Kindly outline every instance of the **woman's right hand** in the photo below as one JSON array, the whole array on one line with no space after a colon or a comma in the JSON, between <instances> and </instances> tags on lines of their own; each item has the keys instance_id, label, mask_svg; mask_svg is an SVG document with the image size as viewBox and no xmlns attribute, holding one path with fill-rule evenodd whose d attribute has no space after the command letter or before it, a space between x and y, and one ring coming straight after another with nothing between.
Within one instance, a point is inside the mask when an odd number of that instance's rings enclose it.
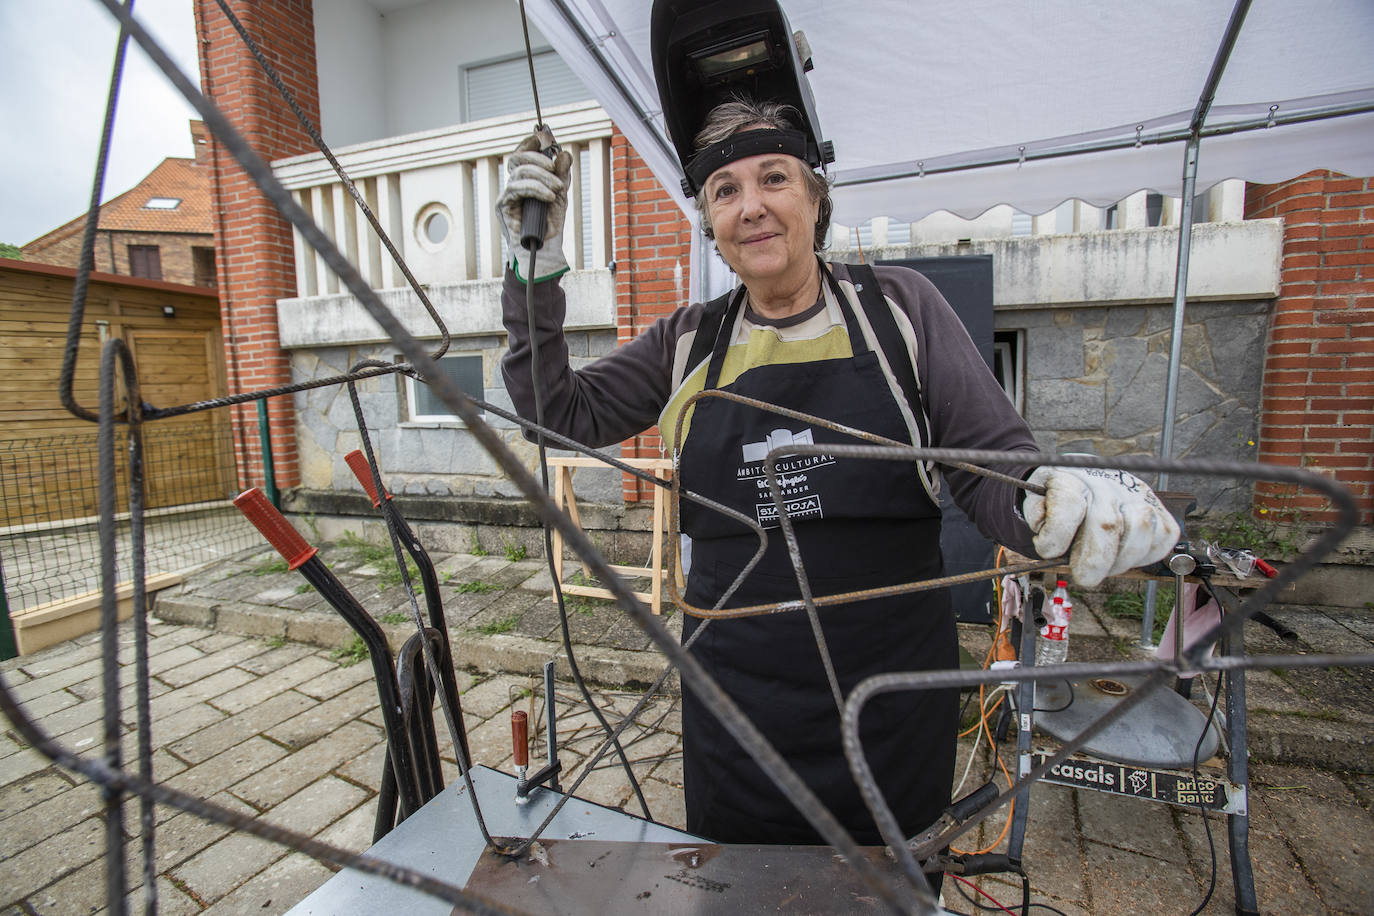
<instances>
[{"instance_id":1,"label":"woman's right hand","mask_svg":"<svg viewBox=\"0 0 1374 916\"><path fill-rule=\"evenodd\" d=\"M561 149L551 158L543 149L544 139L537 132L525 138L506 159L507 181L496 206L518 275L523 280L529 277L530 253L521 246L520 241L524 233L522 223L524 203L527 198L547 203L547 219L543 245L535 260L536 280L546 279L566 271L569 267L562 251L562 233L568 205L568 186L571 170L571 153Z\"/></svg>"}]
</instances>

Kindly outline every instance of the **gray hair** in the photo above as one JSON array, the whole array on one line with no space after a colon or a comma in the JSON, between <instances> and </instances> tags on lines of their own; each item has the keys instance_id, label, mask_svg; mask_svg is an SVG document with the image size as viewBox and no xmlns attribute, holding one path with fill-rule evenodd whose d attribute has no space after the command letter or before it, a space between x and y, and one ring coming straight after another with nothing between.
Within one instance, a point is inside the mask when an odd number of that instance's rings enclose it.
<instances>
[{"instance_id":1,"label":"gray hair","mask_svg":"<svg viewBox=\"0 0 1374 916\"><path fill-rule=\"evenodd\" d=\"M757 101L738 94L729 101L717 105L709 112L701 129L694 138L694 147L698 152L733 135L758 125L776 129L795 129L800 116L795 106L769 101ZM833 205L830 195L830 182L825 176L805 166L803 172L807 189L813 201L820 202L813 244L814 251L823 250L829 229ZM708 239L715 239L705 195L699 192L695 199L703 232Z\"/></svg>"}]
</instances>

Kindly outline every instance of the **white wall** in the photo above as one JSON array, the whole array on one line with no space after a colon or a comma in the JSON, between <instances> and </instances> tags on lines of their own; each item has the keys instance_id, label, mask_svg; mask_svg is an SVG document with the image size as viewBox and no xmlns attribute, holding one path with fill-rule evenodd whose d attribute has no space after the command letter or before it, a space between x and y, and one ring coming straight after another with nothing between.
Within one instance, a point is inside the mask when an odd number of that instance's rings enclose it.
<instances>
[{"instance_id":1,"label":"white wall","mask_svg":"<svg viewBox=\"0 0 1374 916\"><path fill-rule=\"evenodd\" d=\"M512 0L433 0L411 3L402 0L315 0L315 22L324 138L333 147L450 126L461 122L459 69L462 65L521 54L524 48L518 5ZM542 35L531 25L531 42L536 50L549 46Z\"/></svg>"},{"instance_id":2,"label":"white wall","mask_svg":"<svg viewBox=\"0 0 1374 916\"><path fill-rule=\"evenodd\" d=\"M385 19L367 0L315 0L314 9L322 135L331 147L340 147L386 135L382 129L386 118L382 35Z\"/></svg>"}]
</instances>

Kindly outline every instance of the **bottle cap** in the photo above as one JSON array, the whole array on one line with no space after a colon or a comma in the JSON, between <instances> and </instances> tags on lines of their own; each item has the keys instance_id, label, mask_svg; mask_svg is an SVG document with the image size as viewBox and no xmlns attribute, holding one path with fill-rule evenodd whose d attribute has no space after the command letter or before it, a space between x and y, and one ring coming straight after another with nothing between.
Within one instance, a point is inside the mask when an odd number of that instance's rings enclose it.
<instances>
[{"instance_id":1,"label":"bottle cap","mask_svg":"<svg viewBox=\"0 0 1374 916\"><path fill-rule=\"evenodd\" d=\"M1059 579L1056 583L1056 587L1067 587L1067 582L1063 579Z\"/></svg>"}]
</instances>

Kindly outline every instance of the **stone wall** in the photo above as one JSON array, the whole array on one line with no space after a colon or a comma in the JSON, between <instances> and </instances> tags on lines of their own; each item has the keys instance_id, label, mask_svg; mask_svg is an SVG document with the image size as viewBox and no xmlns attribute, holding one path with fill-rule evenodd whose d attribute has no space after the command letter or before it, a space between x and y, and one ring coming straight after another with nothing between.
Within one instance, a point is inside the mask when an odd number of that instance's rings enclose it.
<instances>
[{"instance_id":1,"label":"stone wall","mask_svg":"<svg viewBox=\"0 0 1374 916\"><path fill-rule=\"evenodd\" d=\"M1086 452L1106 456L1158 454L1167 382L1178 228L1159 227L1020 237L1006 237L878 249L867 253L875 261L977 254L993 256L994 321L997 332L1017 332L1025 416L1042 449L1049 452ZM1194 228L1173 449L1175 458L1255 460L1265 341L1279 284L1282 223L1276 219L1199 224ZM1250 508L1252 484L1174 474L1168 489L1195 494L1200 511L1223 513ZM838 260L857 261L857 252L836 252Z\"/></svg>"},{"instance_id":2,"label":"stone wall","mask_svg":"<svg viewBox=\"0 0 1374 916\"><path fill-rule=\"evenodd\" d=\"M517 498L520 494L460 421L414 422L409 419L404 376L390 375L358 382L358 394L386 487L395 494L412 496ZM301 466L301 485L311 491L362 492L343 456L362 446L355 415L346 386L325 386L295 394L297 445ZM361 359L395 360L399 354L390 344L293 349L291 361L293 383L342 374ZM482 354L484 400L504 410L513 410L498 364L505 351L505 335L488 334L452 338L449 354ZM577 469L572 477L578 500L605 503L620 502L621 474L616 470ZM569 331L567 338L574 369L615 348L615 330ZM538 472L537 451L516 425L493 414L486 418L530 470ZM550 456L571 453L551 448ZM605 452L618 456L618 447Z\"/></svg>"},{"instance_id":3,"label":"stone wall","mask_svg":"<svg viewBox=\"0 0 1374 916\"><path fill-rule=\"evenodd\" d=\"M1163 416L1172 322L1171 306L1120 305L1107 307L1002 310L995 313L997 331L1020 330L1024 335L1025 416L1043 450L1053 452L1086 452L1107 456L1158 453ZM1260 357L1269 325L1270 302L1191 304L1186 315L1173 444L1175 458L1254 459L1262 366ZM1229 512L1250 507L1250 484L1175 474L1169 488L1195 494L1202 511Z\"/></svg>"}]
</instances>

